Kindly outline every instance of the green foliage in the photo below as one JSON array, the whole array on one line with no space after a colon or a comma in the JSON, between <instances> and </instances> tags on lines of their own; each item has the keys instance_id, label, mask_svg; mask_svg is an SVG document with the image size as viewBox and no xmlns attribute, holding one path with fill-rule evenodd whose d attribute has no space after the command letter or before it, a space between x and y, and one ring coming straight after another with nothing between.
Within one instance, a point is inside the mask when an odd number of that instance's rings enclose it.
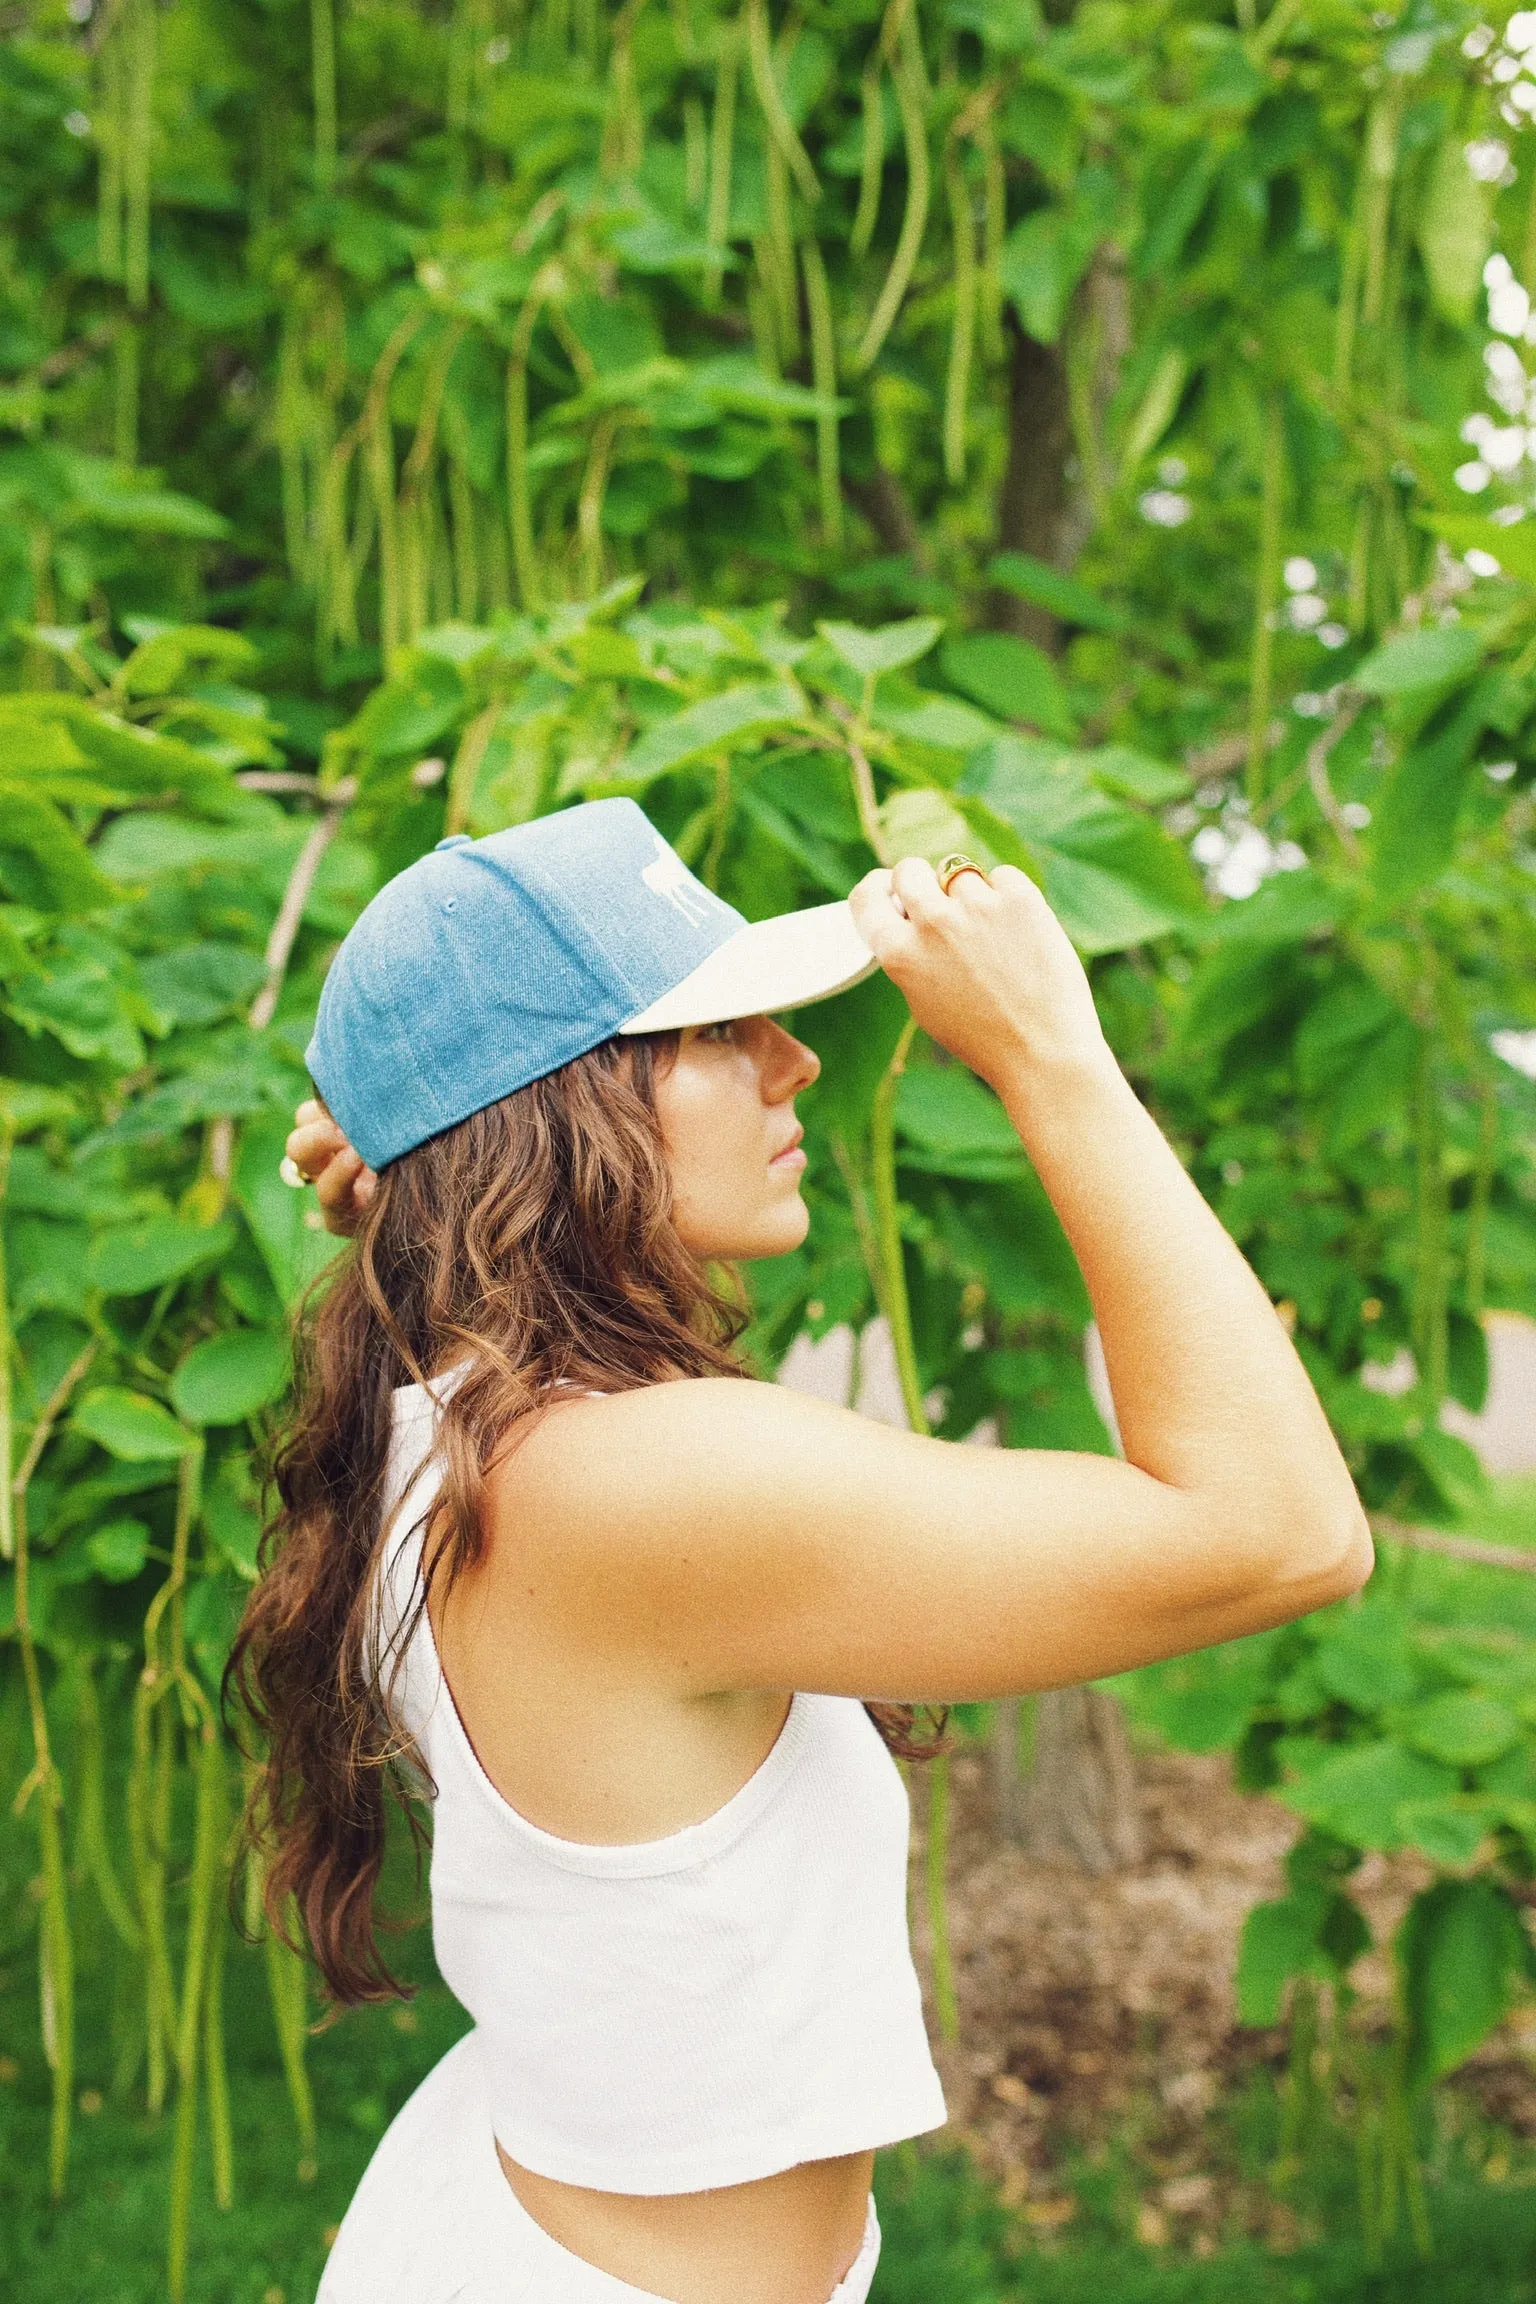
<instances>
[{"instance_id":1,"label":"green foliage","mask_svg":"<svg viewBox=\"0 0 1536 2304\"><path fill-rule=\"evenodd\" d=\"M530 8L126 0L87 19L36 0L0 56L7 258L0 280L0 1107L6 1157L4 1423L25 1479L0 1549L31 1724L45 1990L67 2007L73 1897L139 1949L124 2084L209 2105L217 2184L228 2186L216 1988L223 1749L211 1727L217 1675L260 1531L252 1467L282 1397L286 1318L337 1250L276 1171L328 952L375 887L450 830L479 834L602 793L636 793L691 865L751 918L839 895L874 861L958 849L1032 873L1087 957L1114 1046L1293 1329L1370 1507L1442 1522L1483 1507L1481 1473L1440 1412L1482 1400L1485 1308L1536 1309L1536 1092L1491 1039L1536 1024L1531 775L1536 761L1536 549L1512 478L1467 511L1457 430L1485 386L1477 290L1490 248L1525 256L1528 189L1473 179L1467 148L1500 128L1499 88L1448 0L1388 22L1362 5L963 6ZM1425 2086L1479 2039L1521 1981L1514 1893L1536 1858L1529 1647L1437 1621L1398 1585L1363 1606L1143 1676L1137 1698L1168 1733L1240 1756L1308 1821L1285 1898L1253 1915L1238 1982L1255 2021L1306 1989L1343 1992L1361 1942L1347 1883L1365 1849L1414 1846L1438 1871L1401 1934L1401 2087ZM806 1250L752 1276L762 1365L805 1329L891 1316L911 1412L958 1439L989 1418L1008 1445L1108 1447L1082 1372L1088 1299L1053 1214L991 1095L904 1029L900 998L880 979L798 1020L826 1067L806 1106L814 1228ZM124 1716L126 1850L65 1878L56 1741L90 1752L94 1678L132 1655L148 1668ZM302 1978L269 1944L273 2016L304 2136ZM72 2091L57 2041L51 2158L62 2185ZM186 2119L173 2182L172 2285L185 2255Z\"/></svg>"}]
</instances>

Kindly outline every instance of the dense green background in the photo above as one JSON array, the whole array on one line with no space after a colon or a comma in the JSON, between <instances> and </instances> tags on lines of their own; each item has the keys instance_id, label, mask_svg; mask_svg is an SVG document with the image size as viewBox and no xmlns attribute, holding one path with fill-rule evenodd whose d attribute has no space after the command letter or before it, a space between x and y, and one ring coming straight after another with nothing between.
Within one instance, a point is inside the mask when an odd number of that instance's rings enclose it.
<instances>
[{"instance_id":1,"label":"dense green background","mask_svg":"<svg viewBox=\"0 0 1536 2304\"><path fill-rule=\"evenodd\" d=\"M311 2050L321 2127L311 2126L301 1971L275 1944L247 1955L224 1922L240 1776L211 1700L259 1535L253 1468L282 1403L291 1310L331 1249L274 1173L325 961L370 890L449 829L488 830L588 796L632 792L701 874L752 917L840 893L875 859L962 846L1035 873L1085 954L1116 1050L1290 1323L1373 1513L1528 1541L1529 1492L1494 1495L1440 1410L1484 1397L1486 1308L1536 1309L1536 1086L1496 1051L1536 1025L1536 601L1524 346L1536 241L1522 18L1504 43L1453 0L1374 11L1347 1L807 0L807 6L405 0L25 0L0 51L0 1124L5 1162L3 1676L10 1896L1 1956L29 2290L57 2295L112 2182L174 2290L237 2295L213 2255L260 2256L297 2293L318 2213L281 2171L314 2155L338 2204L377 2122L452 2017L435 2001L415 2037L360 2018ZM1245 2020L1290 2022L1296 2053L1262 2153L1309 2151L1344 2252L1273 2292L1333 2296L1346 2267L1441 2245L1496 2293L1502 2211L1460 2193L1431 2150L1434 2092L1528 1985L1536 1829L1536 1647L1507 1573L1453 1570L1390 1539L1364 1604L1133 1682L1132 1709L1166 1736L1218 1750L1305 1820L1286 1894L1250 1920L1237 1983ZM828 1062L809 1118L813 1245L754 1276L754 1347L766 1371L798 1332L890 1319L911 1419L958 1438L989 1416L1009 1444L1108 1447L1081 1370L1088 1302L1054 1219L993 1098L918 1039L879 982L802 1020ZM1351 2018L1362 1855L1410 1846L1435 1869L1396 1943L1396 2029L1383 2041ZM893 2167L890 2297L930 2236L970 2217L982 2268L922 2275L957 2298L1009 2276L958 2176ZM1167 2296L1263 2285L1252 2262L1143 2276L1124 2254L1029 2272ZM1406 1390L1365 1380L1405 1353Z\"/></svg>"}]
</instances>

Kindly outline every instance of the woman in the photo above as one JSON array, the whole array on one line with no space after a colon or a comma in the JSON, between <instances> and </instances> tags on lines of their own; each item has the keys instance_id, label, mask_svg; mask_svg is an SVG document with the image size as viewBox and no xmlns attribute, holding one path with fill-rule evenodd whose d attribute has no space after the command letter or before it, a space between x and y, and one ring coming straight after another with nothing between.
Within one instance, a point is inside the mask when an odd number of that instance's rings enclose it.
<instances>
[{"instance_id":1,"label":"woman","mask_svg":"<svg viewBox=\"0 0 1536 2304\"><path fill-rule=\"evenodd\" d=\"M385 2135L331 2254L322 2304L570 2304L862 2304L880 2245L869 2186L875 2148L943 2122L905 1929L906 1800L890 1751L913 1751L913 1707L1063 1686L1276 1624L1357 1589L1372 1563L1365 1520L1314 1393L1262 1289L1116 1067L1070 942L1023 873L909 861L867 875L848 902L749 926L696 882L631 801L610 800L433 852L375 898L332 965L308 1061L326 1107L302 1107L289 1155L354 1245L313 1319L298 1420L278 1463L281 1509L232 1668L270 1743L263 1807L273 1919L294 1899L333 1997L356 2002L392 1989L371 1928L387 1782L433 1798L432 1907L439 1966L476 2021ZM1077 1252L1101 1331L1125 1458L951 1447L743 1377L713 1267L793 1250L807 1230L795 1102L819 1061L769 1015L830 994L879 963L925 1031L998 1092Z\"/></svg>"}]
</instances>

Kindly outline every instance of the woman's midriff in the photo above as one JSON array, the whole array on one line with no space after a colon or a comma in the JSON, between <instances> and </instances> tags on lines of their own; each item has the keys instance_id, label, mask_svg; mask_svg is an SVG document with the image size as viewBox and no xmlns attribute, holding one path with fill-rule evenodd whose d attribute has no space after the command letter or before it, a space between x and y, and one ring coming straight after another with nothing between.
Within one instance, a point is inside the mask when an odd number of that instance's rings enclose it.
<instances>
[{"instance_id":1,"label":"woman's midriff","mask_svg":"<svg viewBox=\"0 0 1536 2304\"><path fill-rule=\"evenodd\" d=\"M540 2227L568 2251L622 2281L674 2304L826 2304L856 2258L863 2239L874 2154L871 2150L803 2164L751 2182L692 2193L657 2196L622 2195L577 2187L535 2174L512 2161L497 2145L503 2171L520 2204Z\"/></svg>"}]
</instances>

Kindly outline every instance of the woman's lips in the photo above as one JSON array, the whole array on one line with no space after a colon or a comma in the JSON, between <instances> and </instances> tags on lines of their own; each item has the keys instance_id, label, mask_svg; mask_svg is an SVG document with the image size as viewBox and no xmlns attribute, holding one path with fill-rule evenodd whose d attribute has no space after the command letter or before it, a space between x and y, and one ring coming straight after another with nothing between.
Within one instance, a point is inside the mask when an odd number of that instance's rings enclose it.
<instances>
[{"instance_id":1,"label":"woman's lips","mask_svg":"<svg viewBox=\"0 0 1536 2304\"><path fill-rule=\"evenodd\" d=\"M769 1167L779 1169L803 1169L807 1163L807 1156L802 1147L803 1130L800 1130L786 1147L769 1161Z\"/></svg>"}]
</instances>

